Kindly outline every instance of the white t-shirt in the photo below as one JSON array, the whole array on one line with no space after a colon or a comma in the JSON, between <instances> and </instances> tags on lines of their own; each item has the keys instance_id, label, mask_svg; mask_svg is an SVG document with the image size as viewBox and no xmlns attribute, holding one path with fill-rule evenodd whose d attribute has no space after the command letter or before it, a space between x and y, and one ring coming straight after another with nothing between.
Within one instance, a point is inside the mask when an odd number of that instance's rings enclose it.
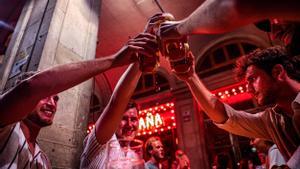
<instances>
[{"instance_id":1,"label":"white t-shirt","mask_svg":"<svg viewBox=\"0 0 300 169\"><path fill-rule=\"evenodd\" d=\"M274 145L269 148L268 152L269 168L270 169L274 166L281 166L286 165L286 161L285 160L279 151L275 143Z\"/></svg>"}]
</instances>

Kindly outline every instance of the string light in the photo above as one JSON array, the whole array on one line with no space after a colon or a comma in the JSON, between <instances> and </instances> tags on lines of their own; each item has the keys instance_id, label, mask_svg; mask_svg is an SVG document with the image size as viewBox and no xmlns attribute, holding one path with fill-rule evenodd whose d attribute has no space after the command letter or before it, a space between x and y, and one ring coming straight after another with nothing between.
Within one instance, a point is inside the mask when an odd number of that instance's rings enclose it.
<instances>
[{"instance_id":1,"label":"string light","mask_svg":"<svg viewBox=\"0 0 300 169\"><path fill-rule=\"evenodd\" d=\"M175 113L174 106L174 102L168 102L163 104L162 104L154 106L155 107L145 108L144 110L140 110L141 112L145 112L140 115L139 120L139 125L138 129L139 133L142 133L142 135L151 135L154 133L162 132L176 128L176 125L174 113Z\"/></svg>"},{"instance_id":2,"label":"string light","mask_svg":"<svg viewBox=\"0 0 300 169\"><path fill-rule=\"evenodd\" d=\"M169 130L173 128L176 128L176 125L174 113L175 113L174 106L174 102L169 102L151 107L149 107L138 111L139 117L139 124L137 136L147 135L151 135L154 133L163 132ZM95 128L95 124L89 124L87 128L87 134L91 133L91 131Z\"/></svg>"},{"instance_id":3,"label":"string light","mask_svg":"<svg viewBox=\"0 0 300 169\"><path fill-rule=\"evenodd\" d=\"M214 92L217 93L217 96L222 99L226 99L232 96L236 96L236 95L244 93L246 88L247 88L247 85L246 84L242 84L231 88L228 88L223 91L218 91ZM216 96L216 94L212 94L215 96Z\"/></svg>"}]
</instances>

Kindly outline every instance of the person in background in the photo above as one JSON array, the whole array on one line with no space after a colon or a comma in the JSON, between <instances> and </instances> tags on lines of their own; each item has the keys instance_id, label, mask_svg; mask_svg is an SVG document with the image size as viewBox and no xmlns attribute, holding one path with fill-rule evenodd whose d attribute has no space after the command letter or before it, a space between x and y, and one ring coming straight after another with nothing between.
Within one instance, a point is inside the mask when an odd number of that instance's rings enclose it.
<instances>
[{"instance_id":1,"label":"person in background","mask_svg":"<svg viewBox=\"0 0 300 169\"><path fill-rule=\"evenodd\" d=\"M149 169L161 169L162 167L162 163L160 163L164 160L165 156L164 147L162 143L160 138L158 137L149 137L145 143L145 152L149 159L148 160L146 163L146 168Z\"/></svg>"},{"instance_id":2,"label":"person in background","mask_svg":"<svg viewBox=\"0 0 300 169\"><path fill-rule=\"evenodd\" d=\"M178 149L175 153L175 161L173 161L172 165L172 169L189 169L191 168L190 163L190 161L188 157L182 150Z\"/></svg>"},{"instance_id":3,"label":"person in background","mask_svg":"<svg viewBox=\"0 0 300 169\"><path fill-rule=\"evenodd\" d=\"M259 154L258 153L263 168L272 169L278 169L287 167L286 164L286 162L281 154L278 149L276 145L272 142L258 138L257 138L250 140L250 146L251 144L254 148L255 147Z\"/></svg>"}]
</instances>

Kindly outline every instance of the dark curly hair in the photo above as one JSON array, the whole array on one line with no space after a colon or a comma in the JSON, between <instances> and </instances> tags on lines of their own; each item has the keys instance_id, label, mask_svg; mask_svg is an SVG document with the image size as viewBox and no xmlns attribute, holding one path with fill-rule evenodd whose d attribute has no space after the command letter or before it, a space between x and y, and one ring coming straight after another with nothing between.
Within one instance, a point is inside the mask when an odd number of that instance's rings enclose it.
<instances>
[{"instance_id":1,"label":"dark curly hair","mask_svg":"<svg viewBox=\"0 0 300 169\"><path fill-rule=\"evenodd\" d=\"M130 100L127 105L126 111L127 110L131 108L137 108L135 109L139 110L137 105L135 101L134 100Z\"/></svg>"},{"instance_id":2,"label":"dark curly hair","mask_svg":"<svg viewBox=\"0 0 300 169\"><path fill-rule=\"evenodd\" d=\"M287 72L287 75L292 79L298 81L296 82L300 82L300 55L297 55L293 56L288 54L286 48L279 46L273 46L275 47L271 47L264 49L257 49L250 53L239 58L236 62L236 66L235 71L237 78L237 79L241 80L244 79L247 68L251 65L254 65L263 70L271 76L272 72L273 66L277 64L281 64Z\"/></svg>"}]
</instances>

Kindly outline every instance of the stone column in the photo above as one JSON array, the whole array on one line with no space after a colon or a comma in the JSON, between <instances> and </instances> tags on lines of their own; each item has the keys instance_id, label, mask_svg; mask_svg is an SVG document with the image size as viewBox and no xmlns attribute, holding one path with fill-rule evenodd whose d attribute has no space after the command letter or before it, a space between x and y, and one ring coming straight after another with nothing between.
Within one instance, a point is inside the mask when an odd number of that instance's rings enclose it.
<instances>
[{"instance_id":1,"label":"stone column","mask_svg":"<svg viewBox=\"0 0 300 169\"><path fill-rule=\"evenodd\" d=\"M203 115L200 111L197 104L187 86L181 82L177 84L177 87L172 90L173 95L176 99L175 106L177 128L178 142L179 148L183 150L188 156L190 160L192 169L207 169L209 168L207 155L205 146L204 127L204 122Z\"/></svg>"},{"instance_id":2,"label":"stone column","mask_svg":"<svg viewBox=\"0 0 300 169\"><path fill-rule=\"evenodd\" d=\"M43 51L39 67L40 70L59 64L61 64L83 60L93 59L95 56L98 28L99 12L101 0L59 0L56 3L48 34ZM85 136L87 119L89 110L90 98L92 91L92 79L77 86L59 94L60 98L56 115L52 126L41 131L39 138L39 142L42 148L48 155L52 164L53 168L79 168L79 160L82 150L82 142Z\"/></svg>"}]
</instances>

